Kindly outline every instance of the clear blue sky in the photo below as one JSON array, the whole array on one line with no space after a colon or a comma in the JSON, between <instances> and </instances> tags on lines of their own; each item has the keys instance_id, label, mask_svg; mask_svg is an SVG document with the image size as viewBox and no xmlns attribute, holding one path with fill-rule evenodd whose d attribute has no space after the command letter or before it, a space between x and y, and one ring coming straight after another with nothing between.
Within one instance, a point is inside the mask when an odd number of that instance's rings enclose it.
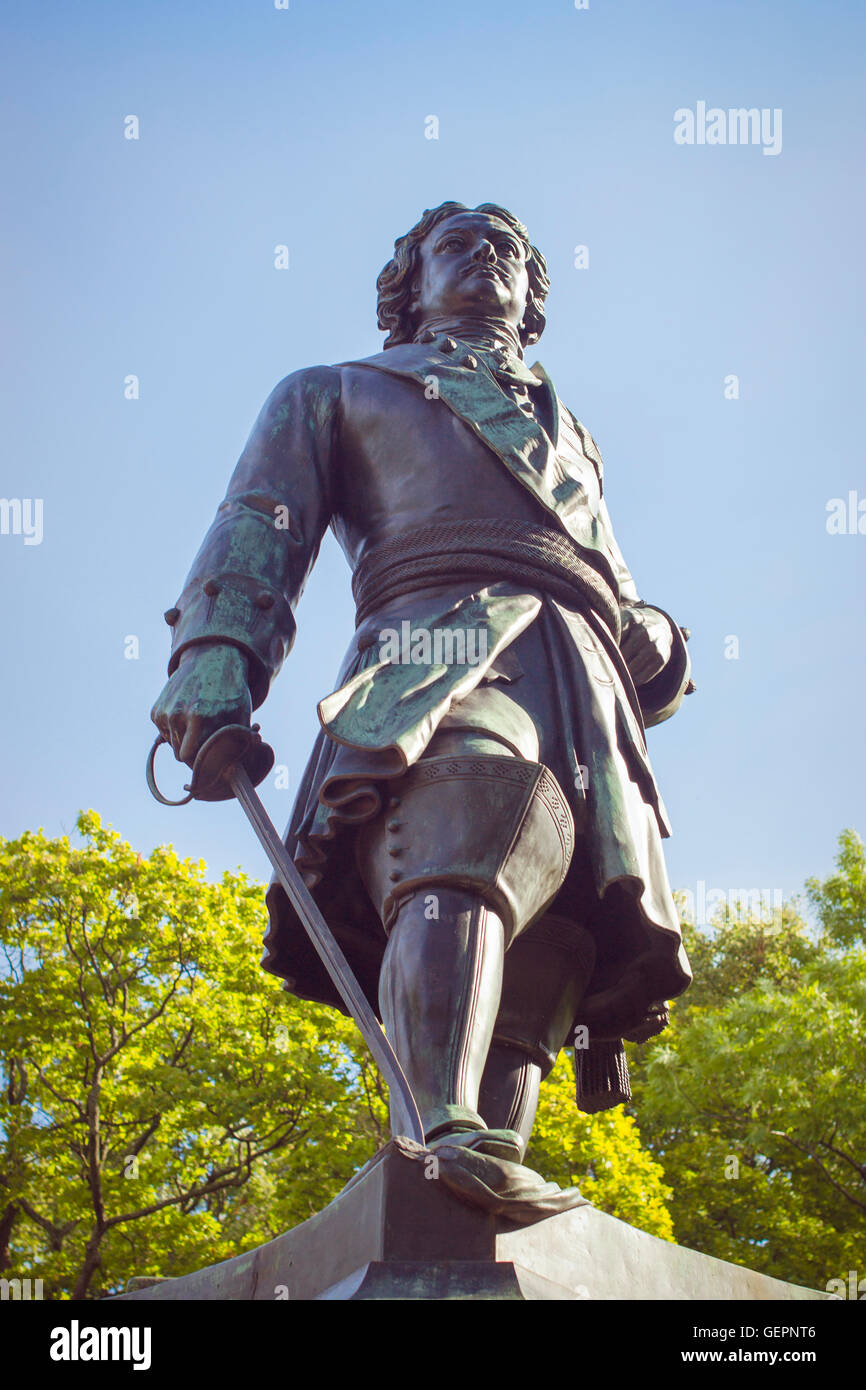
<instances>
[{"instance_id":1,"label":"clear blue sky","mask_svg":"<svg viewBox=\"0 0 866 1390\"><path fill-rule=\"evenodd\" d=\"M667 856L673 886L798 890L807 874L828 872L842 827L864 829L864 535L828 535L827 501L866 493L863 436L863 70L866 11L857 3L595 0L581 12L568 0L440 0L438 4L296 0L279 12L271 0L21 3L0 6L7 36L2 87L5 319L1 496L44 499L43 543L1 534L3 833L71 830L78 808L93 806L143 852L166 839L216 870L239 865L264 878L267 868L237 805L159 808L143 785L151 705L163 682L170 637L161 615L174 601L261 402L288 371L379 351L374 281L397 236L440 200L499 201L516 211L548 258L552 282L547 330L535 354L602 447L612 523L642 593L691 628L697 694L648 741L675 830ZM347 564L330 536L299 611L299 641L259 718L296 786L316 729L315 702L330 690L353 625ZM782 109L782 149L674 144L674 110L697 105ZM292 794L266 786L265 800L282 829ZM274 245L290 246L290 270L274 269ZM140 400L124 400L124 377L140 376ZM140 140L124 139L124 117L139 117ZM574 269L575 245L589 246L589 269ZM724 399L726 375L739 376L740 399ZM139 660L124 659L124 638L138 637ZM439 117L439 140L425 139L427 116ZM739 660L725 659L726 637L739 638Z\"/></svg>"}]
</instances>

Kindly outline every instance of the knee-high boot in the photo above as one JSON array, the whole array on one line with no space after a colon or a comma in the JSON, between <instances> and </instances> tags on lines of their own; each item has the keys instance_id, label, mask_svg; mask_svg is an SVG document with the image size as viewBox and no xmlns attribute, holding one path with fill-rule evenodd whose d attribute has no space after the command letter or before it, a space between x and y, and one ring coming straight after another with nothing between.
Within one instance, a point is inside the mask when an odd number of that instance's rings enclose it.
<instances>
[{"instance_id":1,"label":"knee-high boot","mask_svg":"<svg viewBox=\"0 0 866 1390\"><path fill-rule=\"evenodd\" d=\"M427 1140L446 1132L482 1130L486 1127L478 1108L479 1089L499 1006L504 955L504 928L500 917L479 897L459 888L438 887L426 894L416 893L401 903L390 934L380 976L380 1007L385 1028L417 1100Z\"/></svg>"},{"instance_id":2,"label":"knee-high boot","mask_svg":"<svg viewBox=\"0 0 866 1390\"><path fill-rule=\"evenodd\" d=\"M534 1125L539 1098L542 1068L527 1052L515 1045L494 1041L489 1052L482 1083L479 1104L489 1126L509 1129L519 1135L525 1151Z\"/></svg>"},{"instance_id":3,"label":"knee-high boot","mask_svg":"<svg viewBox=\"0 0 866 1390\"><path fill-rule=\"evenodd\" d=\"M580 1003L592 973L596 948L589 933L568 919L549 914L521 935L511 946L505 958L501 1002L480 1092L479 1107L489 1127L506 1127L520 1134L525 1148L533 1128L541 1081L549 1074L563 1045L567 1042Z\"/></svg>"}]
</instances>

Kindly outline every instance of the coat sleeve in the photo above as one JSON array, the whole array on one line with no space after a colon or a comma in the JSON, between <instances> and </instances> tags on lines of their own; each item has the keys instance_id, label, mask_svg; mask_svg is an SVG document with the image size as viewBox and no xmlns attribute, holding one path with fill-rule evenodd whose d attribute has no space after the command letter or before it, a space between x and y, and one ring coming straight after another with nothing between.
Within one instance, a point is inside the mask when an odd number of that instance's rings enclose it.
<instances>
[{"instance_id":1,"label":"coat sleeve","mask_svg":"<svg viewBox=\"0 0 866 1390\"><path fill-rule=\"evenodd\" d=\"M177 604L164 615L174 633L168 675L176 669L182 653L195 644L221 642L237 646L247 655L253 708L260 706L294 641L296 626L293 615L332 515L332 483L340 397L340 373L332 367L313 367L290 375L277 386L263 407L235 469L225 497L195 559Z\"/></svg>"}]
</instances>

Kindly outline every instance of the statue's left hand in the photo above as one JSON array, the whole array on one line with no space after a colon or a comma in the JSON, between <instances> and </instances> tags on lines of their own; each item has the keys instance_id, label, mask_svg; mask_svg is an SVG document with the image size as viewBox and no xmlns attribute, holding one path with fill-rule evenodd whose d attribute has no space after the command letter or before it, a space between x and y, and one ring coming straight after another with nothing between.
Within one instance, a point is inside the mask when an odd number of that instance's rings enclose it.
<instances>
[{"instance_id":1,"label":"statue's left hand","mask_svg":"<svg viewBox=\"0 0 866 1390\"><path fill-rule=\"evenodd\" d=\"M623 608L623 627L620 648L636 687L644 685L661 672L671 657L673 650L673 635L668 621L663 614L650 607L636 608Z\"/></svg>"}]
</instances>

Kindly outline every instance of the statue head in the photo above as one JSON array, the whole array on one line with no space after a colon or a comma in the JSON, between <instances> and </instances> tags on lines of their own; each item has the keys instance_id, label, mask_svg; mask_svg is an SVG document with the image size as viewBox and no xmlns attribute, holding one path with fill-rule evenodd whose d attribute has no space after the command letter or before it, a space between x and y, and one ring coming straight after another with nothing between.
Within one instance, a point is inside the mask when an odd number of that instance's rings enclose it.
<instances>
[{"instance_id":1,"label":"statue head","mask_svg":"<svg viewBox=\"0 0 866 1390\"><path fill-rule=\"evenodd\" d=\"M389 332L384 347L410 342L427 317L442 318L449 315L499 319L512 324L523 348L538 341L545 325L544 302L550 286L544 257L530 241L525 225L499 204L485 203L473 209L452 200L425 212L417 224L395 242L395 254L378 276L378 325Z\"/></svg>"}]
</instances>

